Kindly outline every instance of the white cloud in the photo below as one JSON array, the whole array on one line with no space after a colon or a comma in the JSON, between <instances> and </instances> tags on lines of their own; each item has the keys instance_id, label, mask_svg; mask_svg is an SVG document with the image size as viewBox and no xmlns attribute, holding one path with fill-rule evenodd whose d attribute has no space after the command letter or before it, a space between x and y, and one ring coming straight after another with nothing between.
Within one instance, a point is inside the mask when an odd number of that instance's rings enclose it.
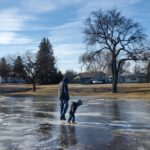
<instances>
[{"instance_id":1,"label":"white cloud","mask_svg":"<svg viewBox=\"0 0 150 150\"><path fill-rule=\"evenodd\" d=\"M33 40L25 36L18 34L14 32L0 32L0 44L7 45L11 44L16 45L24 44L28 44L33 42Z\"/></svg>"},{"instance_id":2,"label":"white cloud","mask_svg":"<svg viewBox=\"0 0 150 150\"><path fill-rule=\"evenodd\" d=\"M53 30L61 30L59 29L63 30L71 27L77 27L78 29L78 27L81 22L79 21L73 21L75 22L70 22L63 24L62 25L51 28Z\"/></svg>"},{"instance_id":3,"label":"white cloud","mask_svg":"<svg viewBox=\"0 0 150 150\"><path fill-rule=\"evenodd\" d=\"M54 44L54 50L55 56L59 59L67 59L65 58L70 57L70 59L76 58L77 57L82 53L84 49L84 45L82 44L60 44L58 45L57 43L56 47Z\"/></svg>"},{"instance_id":4,"label":"white cloud","mask_svg":"<svg viewBox=\"0 0 150 150\"><path fill-rule=\"evenodd\" d=\"M60 44L54 45L54 54L56 58L57 62L58 68L60 68L60 70L64 72L69 69L72 69L79 72L80 71L81 71L80 65L79 62L79 57L84 51L84 46L85 45L77 43L79 44Z\"/></svg>"},{"instance_id":5,"label":"white cloud","mask_svg":"<svg viewBox=\"0 0 150 150\"><path fill-rule=\"evenodd\" d=\"M72 21L74 22L69 22L62 25L51 28L50 37L52 43L54 47L53 46L55 56L57 60L57 63L61 71L65 72L65 70L72 69L77 70L75 71L80 71L79 58L80 55L85 51L85 47L82 41L81 36L82 38L81 31L81 26L82 22L80 21Z\"/></svg>"},{"instance_id":6,"label":"white cloud","mask_svg":"<svg viewBox=\"0 0 150 150\"><path fill-rule=\"evenodd\" d=\"M5 45L13 44L14 45L24 44L28 44L34 41L30 38L24 35L24 33L19 34L18 32L19 32L23 31L27 29L27 24L31 19L35 19L34 18L31 14L30 16L22 13L20 10L21 9L13 8L9 8L11 9L0 10L0 40L0 44Z\"/></svg>"},{"instance_id":7,"label":"white cloud","mask_svg":"<svg viewBox=\"0 0 150 150\"><path fill-rule=\"evenodd\" d=\"M29 11L37 13L42 13L50 11L55 11L53 10L61 9L61 8L66 6L69 5L73 4L75 2L68 0L28 0L24 1L21 3L23 8L24 6L28 12Z\"/></svg>"},{"instance_id":8,"label":"white cloud","mask_svg":"<svg viewBox=\"0 0 150 150\"><path fill-rule=\"evenodd\" d=\"M59 66L59 67L64 74L66 71L67 70L73 70L77 72L81 72L81 66L77 60L60 60L58 64Z\"/></svg>"},{"instance_id":9,"label":"white cloud","mask_svg":"<svg viewBox=\"0 0 150 150\"><path fill-rule=\"evenodd\" d=\"M75 22L70 22L62 25L60 26L55 27L50 29L50 39L52 39L52 42L55 43L61 43L65 42L67 43L71 41L74 42L78 42L80 41L81 43L81 36L82 38L81 31L81 26L82 22L78 21L73 21Z\"/></svg>"},{"instance_id":10,"label":"white cloud","mask_svg":"<svg viewBox=\"0 0 150 150\"><path fill-rule=\"evenodd\" d=\"M56 8L56 6L54 4L47 0L43 1L44 0L26 0L28 1L23 1L22 4L23 7L25 7L27 11L36 12L40 12L38 13L50 11L52 10L55 10Z\"/></svg>"},{"instance_id":11,"label":"white cloud","mask_svg":"<svg viewBox=\"0 0 150 150\"><path fill-rule=\"evenodd\" d=\"M99 9L105 9L105 10L113 8L125 8L125 7L133 5L138 3L142 1L143 0L91 0L93 1L89 0L82 0L82 2L79 0L78 3L79 1L81 6L78 11L79 17L80 15L82 19L82 17L87 17L87 16L91 11L95 11Z\"/></svg>"},{"instance_id":12,"label":"white cloud","mask_svg":"<svg viewBox=\"0 0 150 150\"><path fill-rule=\"evenodd\" d=\"M0 31L19 31L24 29L25 27L26 22L30 20L31 18L33 19L33 17L30 16L32 15L29 16L21 14L21 12L17 9L8 9L0 11Z\"/></svg>"}]
</instances>

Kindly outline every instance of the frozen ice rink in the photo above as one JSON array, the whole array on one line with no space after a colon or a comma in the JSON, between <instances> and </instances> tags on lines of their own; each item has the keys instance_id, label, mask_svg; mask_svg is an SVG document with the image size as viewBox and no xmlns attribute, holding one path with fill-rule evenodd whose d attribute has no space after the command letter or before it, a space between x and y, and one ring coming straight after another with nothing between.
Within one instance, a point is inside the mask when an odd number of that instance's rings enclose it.
<instances>
[{"instance_id":1,"label":"frozen ice rink","mask_svg":"<svg viewBox=\"0 0 150 150\"><path fill-rule=\"evenodd\" d=\"M0 150L150 150L150 101L140 100L116 100L92 99L84 97L80 97L83 101L83 105L78 108L76 115L76 125L69 125L64 121L59 121L59 108L60 110L59 102L56 98L48 97L43 98L39 97L33 98L29 97L25 98L20 98L0 97ZM68 119L68 112L66 116ZM72 99L76 99L74 96Z\"/></svg>"}]
</instances>

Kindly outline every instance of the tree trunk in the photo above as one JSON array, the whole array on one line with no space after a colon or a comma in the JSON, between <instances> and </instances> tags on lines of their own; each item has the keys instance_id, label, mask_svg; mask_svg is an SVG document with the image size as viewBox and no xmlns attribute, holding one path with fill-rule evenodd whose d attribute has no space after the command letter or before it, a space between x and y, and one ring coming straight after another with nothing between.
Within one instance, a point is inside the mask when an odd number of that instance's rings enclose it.
<instances>
[{"instance_id":1,"label":"tree trunk","mask_svg":"<svg viewBox=\"0 0 150 150\"><path fill-rule=\"evenodd\" d=\"M112 66L112 77L113 81L112 86L112 93L117 93L117 89L118 79L118 70L116 61L116 57L113 57Z\"/></svg>"},{"instance_id":2,"label":"tree trunk","mask_svg":"<svg viewBox=\"0 0 150 150\"><path fill-rule=\"evenodd\" d=\"M36 90L36 81L33 81L33 89L32 89L34 93Z\"/></svg>"},{"instance_id":3,"label":"tree trunk","mask_svg":"<svg viewBox=\"0 0 150 150\"><path fill-rule=\"evenodd\" d=\"M115 73L115 75L112 87L112 91L113 93L117 93L118 92L117 89L118 79L118 75L117 74L119 73Z\"/></svg>"}]
</instances>

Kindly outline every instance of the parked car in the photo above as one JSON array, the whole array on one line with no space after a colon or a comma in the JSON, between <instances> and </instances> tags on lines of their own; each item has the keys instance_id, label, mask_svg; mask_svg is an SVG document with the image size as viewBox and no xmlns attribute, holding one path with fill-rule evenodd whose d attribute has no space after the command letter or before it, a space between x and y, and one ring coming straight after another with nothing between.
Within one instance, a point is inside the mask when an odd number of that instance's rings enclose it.
<instances>
[{"instance_id":1,"label":"parked car","mask_svg":"<svg viewBox=\"0 0 150 150\"><path fill-rule=\"evenodd\" d=\"M101 84L105 82L102 80L93 80L93 84Z\"/></svg>"}]
</instances>

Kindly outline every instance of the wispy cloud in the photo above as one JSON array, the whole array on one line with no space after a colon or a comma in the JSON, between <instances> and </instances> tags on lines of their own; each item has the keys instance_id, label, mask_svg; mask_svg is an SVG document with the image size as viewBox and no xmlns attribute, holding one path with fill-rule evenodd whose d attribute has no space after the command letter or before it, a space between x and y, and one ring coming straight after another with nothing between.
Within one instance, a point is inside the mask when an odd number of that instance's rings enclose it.
<instances>
[{"instance_id":1,"label":"wispy cloud","mask_svg":"<svg viewBox=\"0 0 150 150\"><path fill-rule=\"evenodd\" d=\"M0 12L0 31L19 31L24 29L25 27L26 22L32 19L33 19L33 17L22 14L18 9L12 8L14 9L10 9L2 10Z\"/></svg>"},{"instance_id":2,"label":"wispy cloud","mask_svg":"<svg viewBox=\"0 0 150 150\"><path fill-rule=\"evenodd\" d=\"M21 3L22 7L26 8L26 11L34 12L39 13L44 12L51 11L56 9L56 5L54 5L51 1L45 0L46 1L40 0L26 0L28 1L24 1Z\"/></svg>"},{"instance_id":3,"label":"wispy cloud","mask_svg":"<svg viewBox=\"0 0 150 150\"><path fill-rule=\"evenodd\" d=\"M61 68L61 70L64 74L66 71L67 70L73 70L77 72L80 72L81 71L81 67L77 60L71 60L68 59L64 60L59 60L58 63L59 68Z\"/></svg>"},{"instance_id":4,"label":"wispy cloud","mask_svg":"<svg viewBox=\"0 0 150 150\"><path fill-rule=\"evenodd\" d=\"M89 0L84 0L80 1L81 0L77 1L80 3L80 8L79 6L78 12L79 16L84 17L92 11L95 11L99 9L103 9L105 10L113 8L125 8L125 7L133 5L138 3L142 1L143 0L91 0L93 1Z\"/></svg>"},{"instance_id":5,"label":"wispy cloud","mask_svg":"<svg viewBox=\"0 0 150 150\"><path fill-rule=\"evenodd\" d=\"M21 9L14 8L10 8L12 9L8 9L0 10L0 43L2 45L7 45L11 44L12 45L28 44L32 42L33 42L32 38L24 35L25 34L21 33L22 31L27 30L27 24L29 21L34 19L35 18L31 15L28 15L24 14L19 10Z\"/></svg>"},{"instance_id":6,"label":"wispy cloud","mask_svg":"<svg viewBox=\"0 0 150 150\"><path fill-rule=\"evenodd\" d=\"M81 71L81 69L79 63L79 57L84 50L84 46L85 45L77 43L79 44L60 44L54 45L54 53L57 60L57 63L58 65L61 69L61 71L65 72L65 70L72 69L77 71Z\"/></svg>"},{"instance_id":7,"label":"wispy cloud","mask_svg":"<svg viewBox=\"0 0 150 150\"><path fill-rule=\"evenodd\" d=\"M69 5L74 5L78 6L78 9L76 9L79 15L77 17L87 16L87 12L88 13L94 10L102 8L104 9L108 8L107 9L114 7L114 6L119 7L124 7L128 5L132 5L137 3L141 1L142 0L112 0L87 0L76 0L72 1L68 0L43 0L25 0L27 1L22 1L18 2L18 7L14 8L4 9L0 11L0 19L1 17L0 24L0 31L16 31L21 30L26 27L26 23L34 19L35 19L36 14L33 13L40 13L52 11L55 11L59 9L63 9L65 7ZM22 13L25 12L24 14Z\"/></svg>"},{"instance_id":8,"label":"wispy cloud","mask_svg":"<svg viewBox=\"0 0 150 150\"><path fill-rule=\"evenodd\" d=\"M31 12L38 13L42 13L50 11L55 11L53 10L61 9L61 8L72 4L75 2L68 0L25 0L27 1L23 1L21 4L22 7L26 8L26 10Z\"/></svg>"},{"instance_id":9,"label":"wispy cloud","mask_svg":"<svg viewBox=\"0 0 150 150\"><path fill-rule=\"evenodd\" d=\"M12 44L15 45L28 44L33 42L33 40L32 39L20 34L18 34L14 32L0 32L0 44L7 45L11 44L12 46Z\"/></svg>"},{"instance_id":10,"label":"wispy cloud","mask_svg":"<svg viewBox=\"0 0 150 150\"><path fill-rule=\"evenodd\" d=\"M54 45L54 49L55 55L58 59L66 59L66 57L75 58L77 55L78 57L80 53L83 52L84 48L84 45L82 44L58 44L60 45L56 44L58 45Z\"/></svg>"},{"instance_id":11,"label":"wispy cloud","mask_svg":"<svg viewBox=\"0 0 150 150\"><path fill-rule=\"evenodd\" d=\"M82 22L80 21L74 21L72 22L66 23L62 25L58 26L55 27L50 29L50 39L52 39L52 42L55 43L70 43L70 41L73 43L81 41L79 42L81 42L82 37L80 33L81 33L81 26Z\"/></svg>"}]
</instances>

